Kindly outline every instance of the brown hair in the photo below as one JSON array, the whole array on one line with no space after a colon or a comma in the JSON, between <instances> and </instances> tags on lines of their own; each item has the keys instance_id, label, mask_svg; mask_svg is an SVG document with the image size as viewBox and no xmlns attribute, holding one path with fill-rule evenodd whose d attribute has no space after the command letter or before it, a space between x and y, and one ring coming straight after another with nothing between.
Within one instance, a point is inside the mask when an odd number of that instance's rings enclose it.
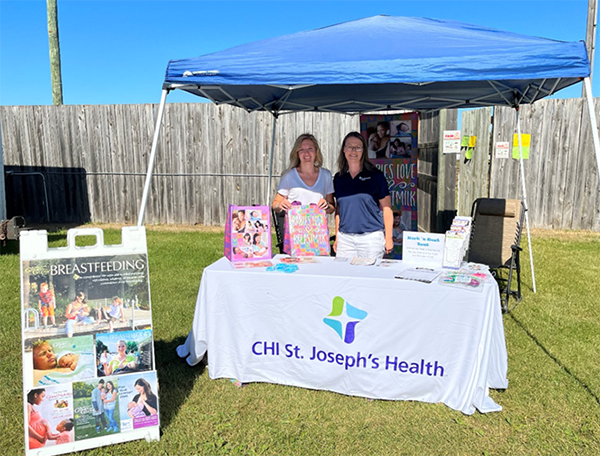
<instances>
[{"instance_id":1,"label":"brown hair","mask_svg":"<svg viewBox=\"0 0 600 456\"><path fill-rule=\"evenodd\" d=\"M373 170L375 167L368 158L367 146L366 142L364 138L359 132L354 131L347 134L344 138L341 146L340 151L337 162L338 166L338 170L340 174L348 173L349 169L348 163L344 151L345 144L348 138L355 138L360 139L363 151L361 157L361 169Z\"/></svg>"}]
</instances>

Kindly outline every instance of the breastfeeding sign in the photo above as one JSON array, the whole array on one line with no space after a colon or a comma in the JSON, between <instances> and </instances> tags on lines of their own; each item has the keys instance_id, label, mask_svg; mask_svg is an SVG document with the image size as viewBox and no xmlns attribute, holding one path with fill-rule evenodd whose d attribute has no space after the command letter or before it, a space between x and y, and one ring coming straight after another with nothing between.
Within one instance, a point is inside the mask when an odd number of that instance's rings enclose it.
<instances>
[{"instance_id":1,"label":"breastfeeding sign","mask_svg":"<svg viewBox=\"0 0 600 456\"><path fill-rule=\"evenodd\" d=\"M423 233L403 231L403 262L433 268L442 267L444 253L445 235L443 234Z\"/></svg>"}]
</instances>

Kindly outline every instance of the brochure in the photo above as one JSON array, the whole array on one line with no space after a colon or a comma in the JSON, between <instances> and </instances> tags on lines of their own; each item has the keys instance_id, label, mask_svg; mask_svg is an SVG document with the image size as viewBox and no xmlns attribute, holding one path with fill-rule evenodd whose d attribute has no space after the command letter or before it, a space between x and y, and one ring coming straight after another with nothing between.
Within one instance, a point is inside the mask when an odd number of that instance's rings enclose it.
<instances>
[{"instance_id":1,"label":"brochure","mask_svg":"<svg viewBox=\"0 0 600 456\"><path fill-rule=\"evenodd\" d=\"M281 263L292 264L313 263L319 263L320 261L313 256L308 256L304 257L291 257L281 258L280 261Z\"/></svg>"},{"instance_id":2,"label":"brochure","mask_svg":"<svg viewBox=\"0 0 600 456\"><path fill-rule=\"evenodd\" d=\"M359 265L366 266L375 264L376 260L375 258L371 258L353 257L351 261L352 266L353 265Z\"/></svg>"},{"instance_id":3,"label":"brochure","mask_svg":"<svg viewBox=\"0 0 600 456\"><path fill-rule=\"evenodd\" d=\"M441 272L429 268L415 267L413 268L409 268L395 275L395 278L399 279L416 281L426 283L431 283L439 276Z\"/></svg>"},{"instance_id":4,"label":"brochure","mask_svg":"<svg viewBox=\"0 0 600 456\"><path fill-rule=\"evenodd\" d=\"M240 262L230 262L231 266L235 269L254 268L260 268L272 266L274 264L270 261L266 260L262 261L258 261Z\"/></svg>"}]
</instances>

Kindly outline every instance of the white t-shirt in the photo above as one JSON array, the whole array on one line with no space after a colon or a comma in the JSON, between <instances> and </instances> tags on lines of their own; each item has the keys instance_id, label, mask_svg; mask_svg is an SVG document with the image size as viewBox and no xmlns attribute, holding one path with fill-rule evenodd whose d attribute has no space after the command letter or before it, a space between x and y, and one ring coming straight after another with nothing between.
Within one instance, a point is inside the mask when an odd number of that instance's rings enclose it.
<instances>
[{"instance_id":1,"label":"white t-shirt","mask_svg":"<svg viewBox=\"0 0 600 456\"><path fill-rule=\"evenodd\" d=\"M326 195L334 193L333 179L330 171L321 167L319 170L319 175L315 183L312 187L307 186L300 177L295 167L283 175L281 178L278 189L278 193L286 197L291 202L299 201L302 205L315 204L322 198L325 198Z\"/></svg>"}]
</instances>

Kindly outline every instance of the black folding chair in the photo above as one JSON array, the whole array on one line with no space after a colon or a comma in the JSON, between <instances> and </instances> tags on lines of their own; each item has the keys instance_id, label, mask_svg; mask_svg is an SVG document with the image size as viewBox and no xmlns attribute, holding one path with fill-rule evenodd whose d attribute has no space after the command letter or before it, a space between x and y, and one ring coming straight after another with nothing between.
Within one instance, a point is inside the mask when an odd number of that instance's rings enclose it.
<instances>
[{"instance_id":1,"label":"black folding chair","mask_svg":"<svg viewBox=\"0 0 600 456\"><path fill-rule=\"evenodd\" d=\"M520 242L524 218L525 209L522 201L513 199L478 198L473 204L471 214L473 220L470 240L468 261L488 265L492 273L498 282L500 287L502 311L507 312L513 309L522 299L521 291ZM509 308L509 299L512 295L515 301L513 307ZM503 278L501 272L503 270L508 271L508 278ZM513 288L513 277L516 273L516 288Z\"/></svg>"},{"instance_id":2,"label":"black folding chair","mask_svg":"<svg viewBox=\"0 0 600 456\"><path fill-rule=\"evenodd\" d=\"M280 253L283 254L284 234L283 228L284 226L285 213L286 212L282 211L278 213L273 208L271 212L272 214L272 223L275 230L277 243L276 247L278 248Z\"/></svg>"}]
</instances>

